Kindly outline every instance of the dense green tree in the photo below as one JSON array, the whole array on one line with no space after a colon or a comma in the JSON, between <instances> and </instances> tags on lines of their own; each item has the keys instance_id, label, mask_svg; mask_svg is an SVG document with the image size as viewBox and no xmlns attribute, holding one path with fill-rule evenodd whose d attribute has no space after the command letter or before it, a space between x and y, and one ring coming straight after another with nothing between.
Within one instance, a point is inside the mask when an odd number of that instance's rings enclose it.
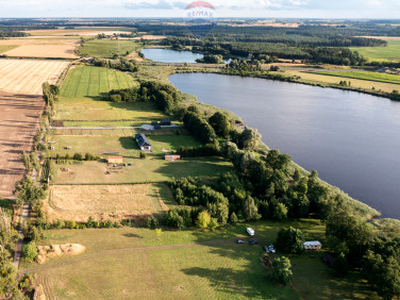
<instances>
[{"instance_id":1,"label":"dense green tree","mask_svg":"<svg viewBox=\"0 0 400 300\"><path fill-rule=\"evenodd\" d=\"M258 212L258 208L254 200L251 196L247 196L243 204L243 213L246 220L247 221L253 221L257 220L261 218L261 216Z\"/></svg>"},{"instance_id":2,"label":"dense green tree","mask_svg":"<svg viewBox=\"0 0 400 300\"><path fill-rule=\"evenodd\" d=\"M211 218L210 214L206 211L202 211L198 216L198 218L196 222L197 227L201 228L199 229L204 229L208 228L211 222Z\"/></svg>"},{"instance_id":3,"label":"dense green tree","mask_svg":"<svg viewBox=\"0 0 400 300\"><path fill-rule=\"evenodd\" d=\"M278 233L276 244L277 249L285 253L294 254L299 254L303 252L304 250L304 236L302 232L298 229L292 228L294 227L290 227L286 229L285 228L281 229Z\"/></svg>"},{"instance_id":4,"label":"dense green tree","mask_svg":"<svg viewBox=\"0 0 400 300\"><path fill-rule=\"evenodd\" d=\"M216 134L225 138L228 138L231 127L228 117L224 114L220 112L217 112L209 118L209 123L213 128L215 130Z\"/></svg>"},{"instance_id":5,"label":"dense green tree","mask_svg":"<svg viewBox=\"0 0 400 300\"><path fill-rule=\"evenodd\" d=\"M252 128L246 127L243 131L240 136L240 140L242 147L246 150L253 151L257 148L261 141L261 135L257 130Z\"/></svg>"},{"instance_id":6,"label":"dense green tree","mask_svg":"<svg viewBox=\"0 0 400 300\"><path fill-rule=\"evenodd\" d=\"M272 276L275 281L281 284L286 285L289 283L293 275L293 273L291 270L291 264L289 258L282 256L283 257L276 258L273 263Z\"/></svg>"},{"instance_id":7,"label":"dense green tree","mask_svg":"<svg viewBox=\"0 0 400 300\"><path fill-rule=\"evenodd\" d=\"M335 270L335 274L340 277L342 277L348 274L349 270L349 267L346 256L344 253L340 253L338 257L335 260L333 264L333 269Z\"/></svg>"},{"instance_id":8,"label":"dense green tree","mask_svg":"<svg viewBox=\"0 0 400 300\"><path fill-rule=\"evenodd\" d=\"M278 220L283 220L287 219L288 210L286 205L282 203L278 203L274 205L273 209L272 218Z\"/></svg>"}]
</instances>

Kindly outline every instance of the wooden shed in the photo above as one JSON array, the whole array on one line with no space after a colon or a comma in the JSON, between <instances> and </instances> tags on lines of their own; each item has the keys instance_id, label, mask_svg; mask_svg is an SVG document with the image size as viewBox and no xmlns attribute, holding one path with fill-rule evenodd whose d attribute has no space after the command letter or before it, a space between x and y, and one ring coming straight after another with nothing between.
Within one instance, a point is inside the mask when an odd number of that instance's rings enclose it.
<instances>
[{"instance_id":1,"label":"wooden shed","mask_svg":"<svg viewBox=\"0 0 400 300\"><path fill-rule=\"evenodd\" d=\"M168 161L177 161L181 160L181 156L179 155L165 155L165 160Z\"/></svg>"},{"instance_id":2,"label":"wooden shed","mask_svg":"<svg viewBox=\"0 0 400 300\"><path fill-rule=\"evenodd\" d=\"M114 164L122 164L123 162L123 157L119 156L116 156L112 157L107 157L107 163Z\"/></svg>"}]
</instances>

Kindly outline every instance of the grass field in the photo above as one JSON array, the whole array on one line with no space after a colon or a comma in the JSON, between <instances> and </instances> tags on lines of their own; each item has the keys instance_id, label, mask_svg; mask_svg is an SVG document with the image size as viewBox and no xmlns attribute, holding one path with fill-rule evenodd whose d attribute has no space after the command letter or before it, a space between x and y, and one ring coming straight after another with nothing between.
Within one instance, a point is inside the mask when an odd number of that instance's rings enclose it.
<instances>
[{"instance_id":1,"label":"grass field","mask_svg":"<svg viewBox=\"0 0 400 300\"><path fill-rule=\"evenodd\" d=\"M366 57L370 61L393 61L397 62L400 61L400 39L386 39L383 37L378 37L388 42L387 47L355 47L349 48L353 51L358 51L362 55Z\"/></svg>"},{"instance_id":2,"label":"grass field","mask_svg":"<svg viewBox=\"0 0 400 300\"><path fill-rule=\"evenodd\" d=\"M43 285L47 295L51 295L55 298L71 297L81 299L98 299L102 298L127 299L131 298L174 299L331 299L374 298L375 295L367 290L367 285L352 273L349 278L339 279L333 277L331 270L324 265L320 259L324 252L318 253L316 259L309 258L309 254L291 257L294 275L294 283L287 287L278 286L272 283L268 271L261 264L259 259L263 253L262 245L273 242L282 223L265 221L252 224L256 232L256 237L260 242L259 246L237 245L236 238L248 239L245 234L246 223L234 228L229 227L216 232L203 232L195 230L177 231L165 231L158 237L154 231L142 228L105 229L93 230L54 230L45 232L44 244L54 244L77 243L84 245L88 250L79 256L67 256L51 259L43 265L31 264L24 271L36 274L39 283ZM323 241L324 226L317 220L304 220L285 223L305 231L306 239L318 239Z\"/></svg>"},{"instance_id":3,"label":"grass field","mask_svg":"<svg viewBox=\"0 0 400 300\"><path fill-rule=\"evenodd\" d=\"M63 155L67 154L80 153L84 154L89 153L96 155L104 156L102 153L119 152L119 155L130 158L133 157L139 157L140 150L133 136L126 137L106 136L97 136L93 137L81 136L55 136L51 139L57 144L53 145L56 149L50 152L53 157L57 154ZM190 135L180 135L156 136L146 135L152 145L152 154L163 154L166 152L176 151L180 146L189 147L197 147L202 144L197 139ZM71 150L65 150L67 146L71 147ZM168 151L162 151L163 149Z\"/></svg>"},{"instance_id":4,"label":"grass field","mask_svg":"<svg viewBox=\"0 0 400 300\"><path fill-rule=\"evenodd\" d=\"M2 54L8 51L16 48L20 46L18 45L1 45L0 43L0 54Z\"/></svg>"},{"instance_id":5,"label":"grass field","mask_svg":"<svg viewBox=\"0 0 400 300\"><path fill-rule=\"evenodd\" d=\"M135 221L145 221L150 215L160 213L164 211L165 205L161 204L159 194L159 188L167 188L163 185L140 184L136 185L112 185L90 186L80 186L76 185L70 186L51 186L49 196L44 202L43 209L46 215L46 219L50 222L57 219L64 220L74 220L78 222L86 222L91 215L94 220L101 221L108 220L120 222L123 219L135 219Z\"/></svg>"},{"instance_id":6,"label":"grass field","mask_svg":"<svg viewBox=\"0 0 400 300\"><path fill-rule=\"evenodd\" d=\"M103 93L106 93L113 89L122 89L132 87L134 84L133 78L129 75L122 72L106 68L92 67L78 67L70 70L70 71L61 89L60 95L63 97L73 98L88 97L94 97L99 96Z\"/></svg>"},{"instance_id":7,"label":"grass field","mask_svg":"<svg viewBox=\"0 0 400 300\"><path fill-rule=\"evenodd\" d=\"M149 158L143 160L136 158L126 158L124 162L132 162L133 166L115 168L111 166L109 168L105 162L85 162L81 164L62 165L54 164L52 170L54 175L51 183L56 184L105 184L128 183L140 183L169 181L174 177L178 178L187 176L212 177L216 177L225 172L232 170L232 164L219 158L201 158L185 159L180 161L172 162L165 161L163 158ZM67 168L67 171L62 171L62 168Z\"/></svg>"},{"instance_id":8,"label":"grass field","mask_svg":"<svg viewBox=\"0 0 400 300\"><path fill-rule=\"evenodd\" d=\"M117 55L124 56L128 52L138 51L142 46L139 41L135 41L119 40L121 41L113 40L91 40L86 42L80 51L80 56L98 57L109 58L113 58L114 54L119 54Z\"/></svg>"},{"instance_id":9,"label":"grass field","mask_svg":"<svg viewBox=\"0 0 400 300\"><path fill-rule=\"evenodd\" d=\"M400 84L400 75L395 75L375 72L361 71L314 71L310 73L316 74L340 77L358 79L372 81L389 83Z\"/></svg>"}]
</instances>

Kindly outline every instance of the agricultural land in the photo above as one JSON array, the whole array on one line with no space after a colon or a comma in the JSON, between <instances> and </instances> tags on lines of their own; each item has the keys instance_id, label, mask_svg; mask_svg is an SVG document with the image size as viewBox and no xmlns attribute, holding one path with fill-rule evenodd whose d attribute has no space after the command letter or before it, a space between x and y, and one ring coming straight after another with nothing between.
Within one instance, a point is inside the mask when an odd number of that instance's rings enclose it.
<instances>
[{"instance_id":1,"label":"agricultural land","mask_svg":"<svg viewBox=\"0 0 400 300\"><path fill-rule=\"evenodd\" d=\"M303 36L294 34L286 40L286 30L296 30L299 24L259 23L261 28L247 28L241 25L225 26L214 35L210 45L183 45L193 40L181 38L180 26L165 29L139 22L135 28L120 26L78 26L71 28L56 27L25 31L32 36L0 40L0 53L7 56L0 60L0 105L4 112L0 119L0 205L11 215L10 201L1 198L16 199L12 194L15 182L28 173L21 159L22 151L31 152L39 126L39 116L46 110L46 118L40 119L40 150L33 152L41 165L34 182L45 194L37 203L31 202L30 225L25 224L22 231L30 245L39 246L80 244L86 250L80 254L51 257L41 264L25 255L19 266L20 274L31 274L37 288L41 288L48 299L128 299L132 298L201 299L376 299L377 295L357 265L341 276L322 262L322 258L338 248L347 254L354 245L327 235L327 223L340 212L360 231L373 224L367 233L390 237L400 231L397 223L382 221L365 222L380 213L319 179L291 161L289 157L277 152L275 159L268 156L272 151L258 140L246 148L242 133L249 130L254 138L257 132L239 127L241 119L229 112L196 101L195 97L175 90L169 86L168 76L173 73L188 72L218 73L258 77L355 90L386 95L399 89L399 75L380 73L373 67L331 65L320 60L309 61L314 43L328 43L325 37L313 35L313 28ZM186 49L200 47L225 51L219 44L231 43L233 38L238 57L247 57L245 50L257 53L254 66L250 60L236 67L214 64L165 64L147 61L139 52L144 46ZM266 254L262 246L276 242L279 231L290 226L302 230L304 240L319 240L324 245L321 251L287 255L291 262L292 280L285 286L272 279L272 262L284 255L283 251ZM388 47L361 47L370 60L396 60L397 39L388 39ZM259 33L267 26L278 30L279 43L258 43ZM216 133L217 127L209 121L218 113L226 119L230 129L227 135ZM110 91L129 89L130 94L143 97L136 101L110 97ZM152 146L151 151L142 151L135 139L137 133L144 133ZM184 115L158 106L162 99L166 101L176 100ZM128 59L136 67L135 71L111 69L112 64ZM189 124L195 124L215 133L210 142ZM203 211L210 215L209 225L201 229L199 215ZM190 153L176 161L168 161L164 155L182 153ZM157 129L149 124L167 119L173 124ZM59 87L49 86L42 98L42 83L46 81ZM244 151L226 147L233 139ZM248 237L245 228L252 226L256 236ZM218 147L218 151L205 155L203 151ZM91 57L97 57L103 63L100 68ZM249 245L250 239L257 239L259 245ZM246 42L247 37L257 37L256 42ZM14 59L19 58L47 58L42 60ZM330 244L335 238L340 242L339 246ZM237 243L238 238L245 240L245 245ZM232 30L242 32L231 36ZM103 33L109 37L96 36Z\"/></svg>"}]
</instances>

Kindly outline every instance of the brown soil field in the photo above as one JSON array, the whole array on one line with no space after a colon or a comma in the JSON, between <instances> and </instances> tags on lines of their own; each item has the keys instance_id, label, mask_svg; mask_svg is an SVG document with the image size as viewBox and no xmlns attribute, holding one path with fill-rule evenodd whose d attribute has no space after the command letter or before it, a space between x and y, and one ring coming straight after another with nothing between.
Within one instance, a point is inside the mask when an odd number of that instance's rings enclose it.
<instances>
[{"instance_id":1,"label":"brown soil field","mask_svg":"<svg viewBox=\"0 0 400 300\"><path fill-rule=\"evenodd\" d=\"M34 95L18 95L2 92L0 92L0 107L1 107L0 122L0 198L12 198L12 193L16 181L20 180L26 172L21 159L21 155L22 151L30 151L32 147L33 137L36 133L38 126L38 115L42 113L44 106L44 102L42 97Z\"/></svg>"},{"instance_id":2,"label":"brown soil field","mask_svg":"<svg viewBox=\"0 0 400 300\"><path fill-rule=\"evenodd\" d=\"M148 184L140 184L136 185L101 185L85 186L77 185L51 186L48 199L44 201L43 211L45 212L48 221L59 220L73 220L77 222L86 222L91 215L94 220L101 221L108 220L117 221L128 218L138 221L147 220L148 215L163 211L163 207L160 202L159 194L157 189L154 185Z\"/></svg>"},{"instance_id":3,"label":"brown soil field","mask_svg":"<svg viewBox=\"0 0 400 300\"><path fill-rule=\"evenodd\" d=\"M78 45L78 39L72 39L42 38L18 38L14 39L0 40L0 45L15 45L19 47L0 53L1 54L5 54L9 56L18 57L55 58L69 58L71 59L80 57L75 54L75 50Z\"/></svg>"},{"instance_id":4,"label":"brown soil field","mask_svg":"<svg viewBox=\"0 0 400 300\"><path fill-rule=\"evenodd\" d=\"M14 60L8 59L6 60L0 60L0 90L11 93L20 94L37 95L41 95L42 85L43 82L47 81L52 84L55 84L63 70L68 66L69 62L63 61L52 61L30 60Z\"/></svg>"}]
</instances>

